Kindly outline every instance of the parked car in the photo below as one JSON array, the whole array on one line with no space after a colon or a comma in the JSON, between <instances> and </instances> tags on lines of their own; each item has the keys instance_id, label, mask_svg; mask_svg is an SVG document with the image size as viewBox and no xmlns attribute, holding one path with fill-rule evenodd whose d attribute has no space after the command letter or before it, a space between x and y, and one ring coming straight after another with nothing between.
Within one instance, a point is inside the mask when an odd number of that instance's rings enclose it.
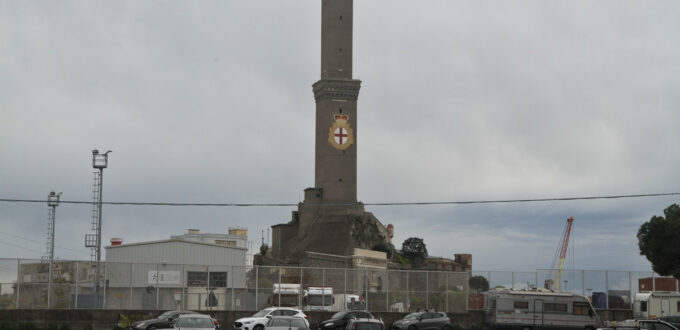
<instances>
[{"instance_id":1,"label":"parked car","mask_svg":"<svg viewBox=\"0 0 680 330\"><path fill-rule=\"evenodd\" d=\"M374 317L367 311L343 311L333 314L330 319L320 322L318 328L320 330L329 330L331 329L344 330L349 320L354 319L373 319Z\"/></svg>"},{"instance_id":2,"label":"parked car","mask_svg":"<svg viewBox=\"0 0 680 330\"><path fill-rule=\"evenodd\" d=\"M598 330L638 330L642 329L661 330L679 330L679 328L674 326L667 322L662 320L656 319L637 319L633 320L628 320L616 322L606 322L608 323L612 323L603 328L598 328Z\"/></svg>"},{"instance_id":3,"label":"parked car","mask_svg":"<svg viewBox=\"0 0 680 330\"><path fill-rule=\"evenodd\" d=\"M379 319L369 318L361 318L359 319L350 319L347 324L345 330L385 330L385 327L383 321Z\"/></svg>"},{"instance_id":4,"label":"parked car","mask_svg":"<svg viewBox=\"0 0 680 330\"><path fill-rule=\"evenodd\" d=\"M304 330L309 330L308 322L306 323L304 318L302 318L291 316L272 316L269 320L266 325L266 330L289 330L293 329Z\"/></svg>"},{"instance_id":5,"label":"parked car","mask_svg":"<svg viewBox=\"0 0 680 330\"><path fill-rule=\"evenodd\" d=\"M174 324L178 317L183 314L196 313L191 311L168 311L161 314L157 317L153 319L149 319L136 322L130 325L131 329L136 330L153 330L165 328L171 328Z\"/></svg>"},{"instance_id":6,"label":"parked car","mask_svg":"<svg viewBox=\"0 0 680 330\"><path fill-rule=\"evenodd\" d=\"M452 330L451 320L445 313L425 311L426 312L416 312L408 314L402 319L394 322L391 327L392 330Z\"/></svg>"},{"instance_id":7,"label":"parked car","mask_svg":"<svg viewBox=\"0 0 680 330\"><path fill-rule=\"evenodd\" d=\"M250 317L237 319L234 323L234 330L263 330L271 317L278 316L291 316L301 318L305 321L306 326L309 327L308 316L298 309L283 307L269 307L271 308L266 308L256 313Z\"/></svg>"},{"instance_id":8,"label":"parked car","mask_svg":"<svg viewBox=\"0 0 680 330\"><path fill-rule=\"evenodd\" d=\"M666 316L662 317L658 317L657 319L667 322L674 326L678 328L680 328L680 316Z\"/></svg>"},{"instance_id":9,"label":"parked car","mask_svg":"<svg viewBox=\"0 0 680 330\"><path fill-rule=\"evenodd\" d=\"M178 317L173 327L174 329L185 330L203 329L204 330L215 330L216 328L214 321L209 314L207 315L195 313L196 314L183 314Z\"/></svg>"}]
</instances>

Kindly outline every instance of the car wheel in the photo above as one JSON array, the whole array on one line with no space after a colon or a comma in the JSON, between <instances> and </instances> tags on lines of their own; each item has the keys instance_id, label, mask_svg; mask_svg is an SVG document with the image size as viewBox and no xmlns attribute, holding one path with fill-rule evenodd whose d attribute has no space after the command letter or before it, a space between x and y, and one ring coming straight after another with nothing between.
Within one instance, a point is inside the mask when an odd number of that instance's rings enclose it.
<instances>
[{"instance_id":1,"label":"car wheel","mask_svg":"<svg viewBox=\"0 0 680 330\"><path fill-rule=\"evenodd\" d=\"M255 325L257 326L253 327L253 330L263 330L264 327L261 325Z\"/></svg>"},{"instance_id":2,"label":"car wheel","mask_svg":"<svg viewBox=\"0 0 680 330\"><path fill-rule=\"evenodd\" d=\"M408 328L408 330L417 330L417 327L413 325L410 325Z\"/></svg>"},{"instance_id":3,"label":"car wheel","mask_svg":"<svg viewBox=\"0 0 680 330\"><path fill-rule=\"evenodd\" d=\"M450 326L446 325L443 327L443 330L452 330L452 328Z\"/></svg>"},{"instance_id":4,"label":"car wheel","mask_svg":"<svg viewBox=\"0 0 680 330\"><path fill-rule=\"evenodd\" d=\"M148 327L147 326L147 330L157 330L157 327L153 325Z\"/></svg>"},{"instance_id":5,"label":"car wheel","mask_svg":"<svg viewBox=\"0 0 680 330\"><path fill-rule=\"evenodd\" d=\"M526 327L522 328L522 330L531 330L531 328L529 327Z\"/></svg>"}]
</instances>

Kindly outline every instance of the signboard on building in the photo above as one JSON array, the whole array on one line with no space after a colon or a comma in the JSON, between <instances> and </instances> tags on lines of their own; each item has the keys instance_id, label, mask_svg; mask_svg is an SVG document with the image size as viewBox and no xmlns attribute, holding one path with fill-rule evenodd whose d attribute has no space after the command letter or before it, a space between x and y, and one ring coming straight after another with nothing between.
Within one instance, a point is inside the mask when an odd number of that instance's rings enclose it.
<instances>
[{"instance_id":1,"label":"signboard on building","mask_svg":"<svg viewBox=\"0 0 680 330\"><path fill-rule=\"evenodd\" d=\"M180 285L180 271L158 271L152 270L154 271L148 271L148 284L151 285L159 284L159 285L163 284L164 285L175 284Z\"/></svg>"}]
</instances>

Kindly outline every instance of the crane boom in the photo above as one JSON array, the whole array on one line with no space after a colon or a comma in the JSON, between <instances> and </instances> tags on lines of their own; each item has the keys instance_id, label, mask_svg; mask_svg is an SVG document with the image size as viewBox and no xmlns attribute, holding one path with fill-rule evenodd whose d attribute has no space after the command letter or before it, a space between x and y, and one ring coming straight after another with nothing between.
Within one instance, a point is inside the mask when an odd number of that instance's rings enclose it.
<instances>
[{"instance_id":1,"label":"crane boom","mask_svg":"<svg viewBox=\"0 0 680 330\"><path fill-rule=\"evenodd\" d=\"M564 266L568 249L568 245L573 221L573 217L569 217L566 224L565 229L558 246L559 250L559 256L556 261L554 258L553 268L551 271L552 273L548 280L546 280L546 288L551 289L558 291L561 291L561 279Z\"/></svg>"}]
</instances>

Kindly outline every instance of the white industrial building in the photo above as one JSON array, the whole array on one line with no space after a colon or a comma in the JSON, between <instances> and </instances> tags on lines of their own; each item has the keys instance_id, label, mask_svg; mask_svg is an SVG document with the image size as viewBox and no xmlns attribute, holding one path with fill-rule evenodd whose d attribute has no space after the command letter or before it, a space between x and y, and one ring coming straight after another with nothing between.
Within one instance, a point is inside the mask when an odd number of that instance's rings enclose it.
<instances>
[{"instance_id":1,"label":"white industrial building","mask_svg":"<svg viewBox=\"0 0 680 330\"><path fill-rule=\"evenodd\" d=\"M105 247L106 255L107 292L106 303L114 306L123 304L135 309L157 308L164 309L215 310L240 309L241 295L246 289L247 232L242 229L230 229L230 234L202 234L194 228L184 235L173 236L166 240L153 241L113 245Z\"/></svg>"}]
</instances>

